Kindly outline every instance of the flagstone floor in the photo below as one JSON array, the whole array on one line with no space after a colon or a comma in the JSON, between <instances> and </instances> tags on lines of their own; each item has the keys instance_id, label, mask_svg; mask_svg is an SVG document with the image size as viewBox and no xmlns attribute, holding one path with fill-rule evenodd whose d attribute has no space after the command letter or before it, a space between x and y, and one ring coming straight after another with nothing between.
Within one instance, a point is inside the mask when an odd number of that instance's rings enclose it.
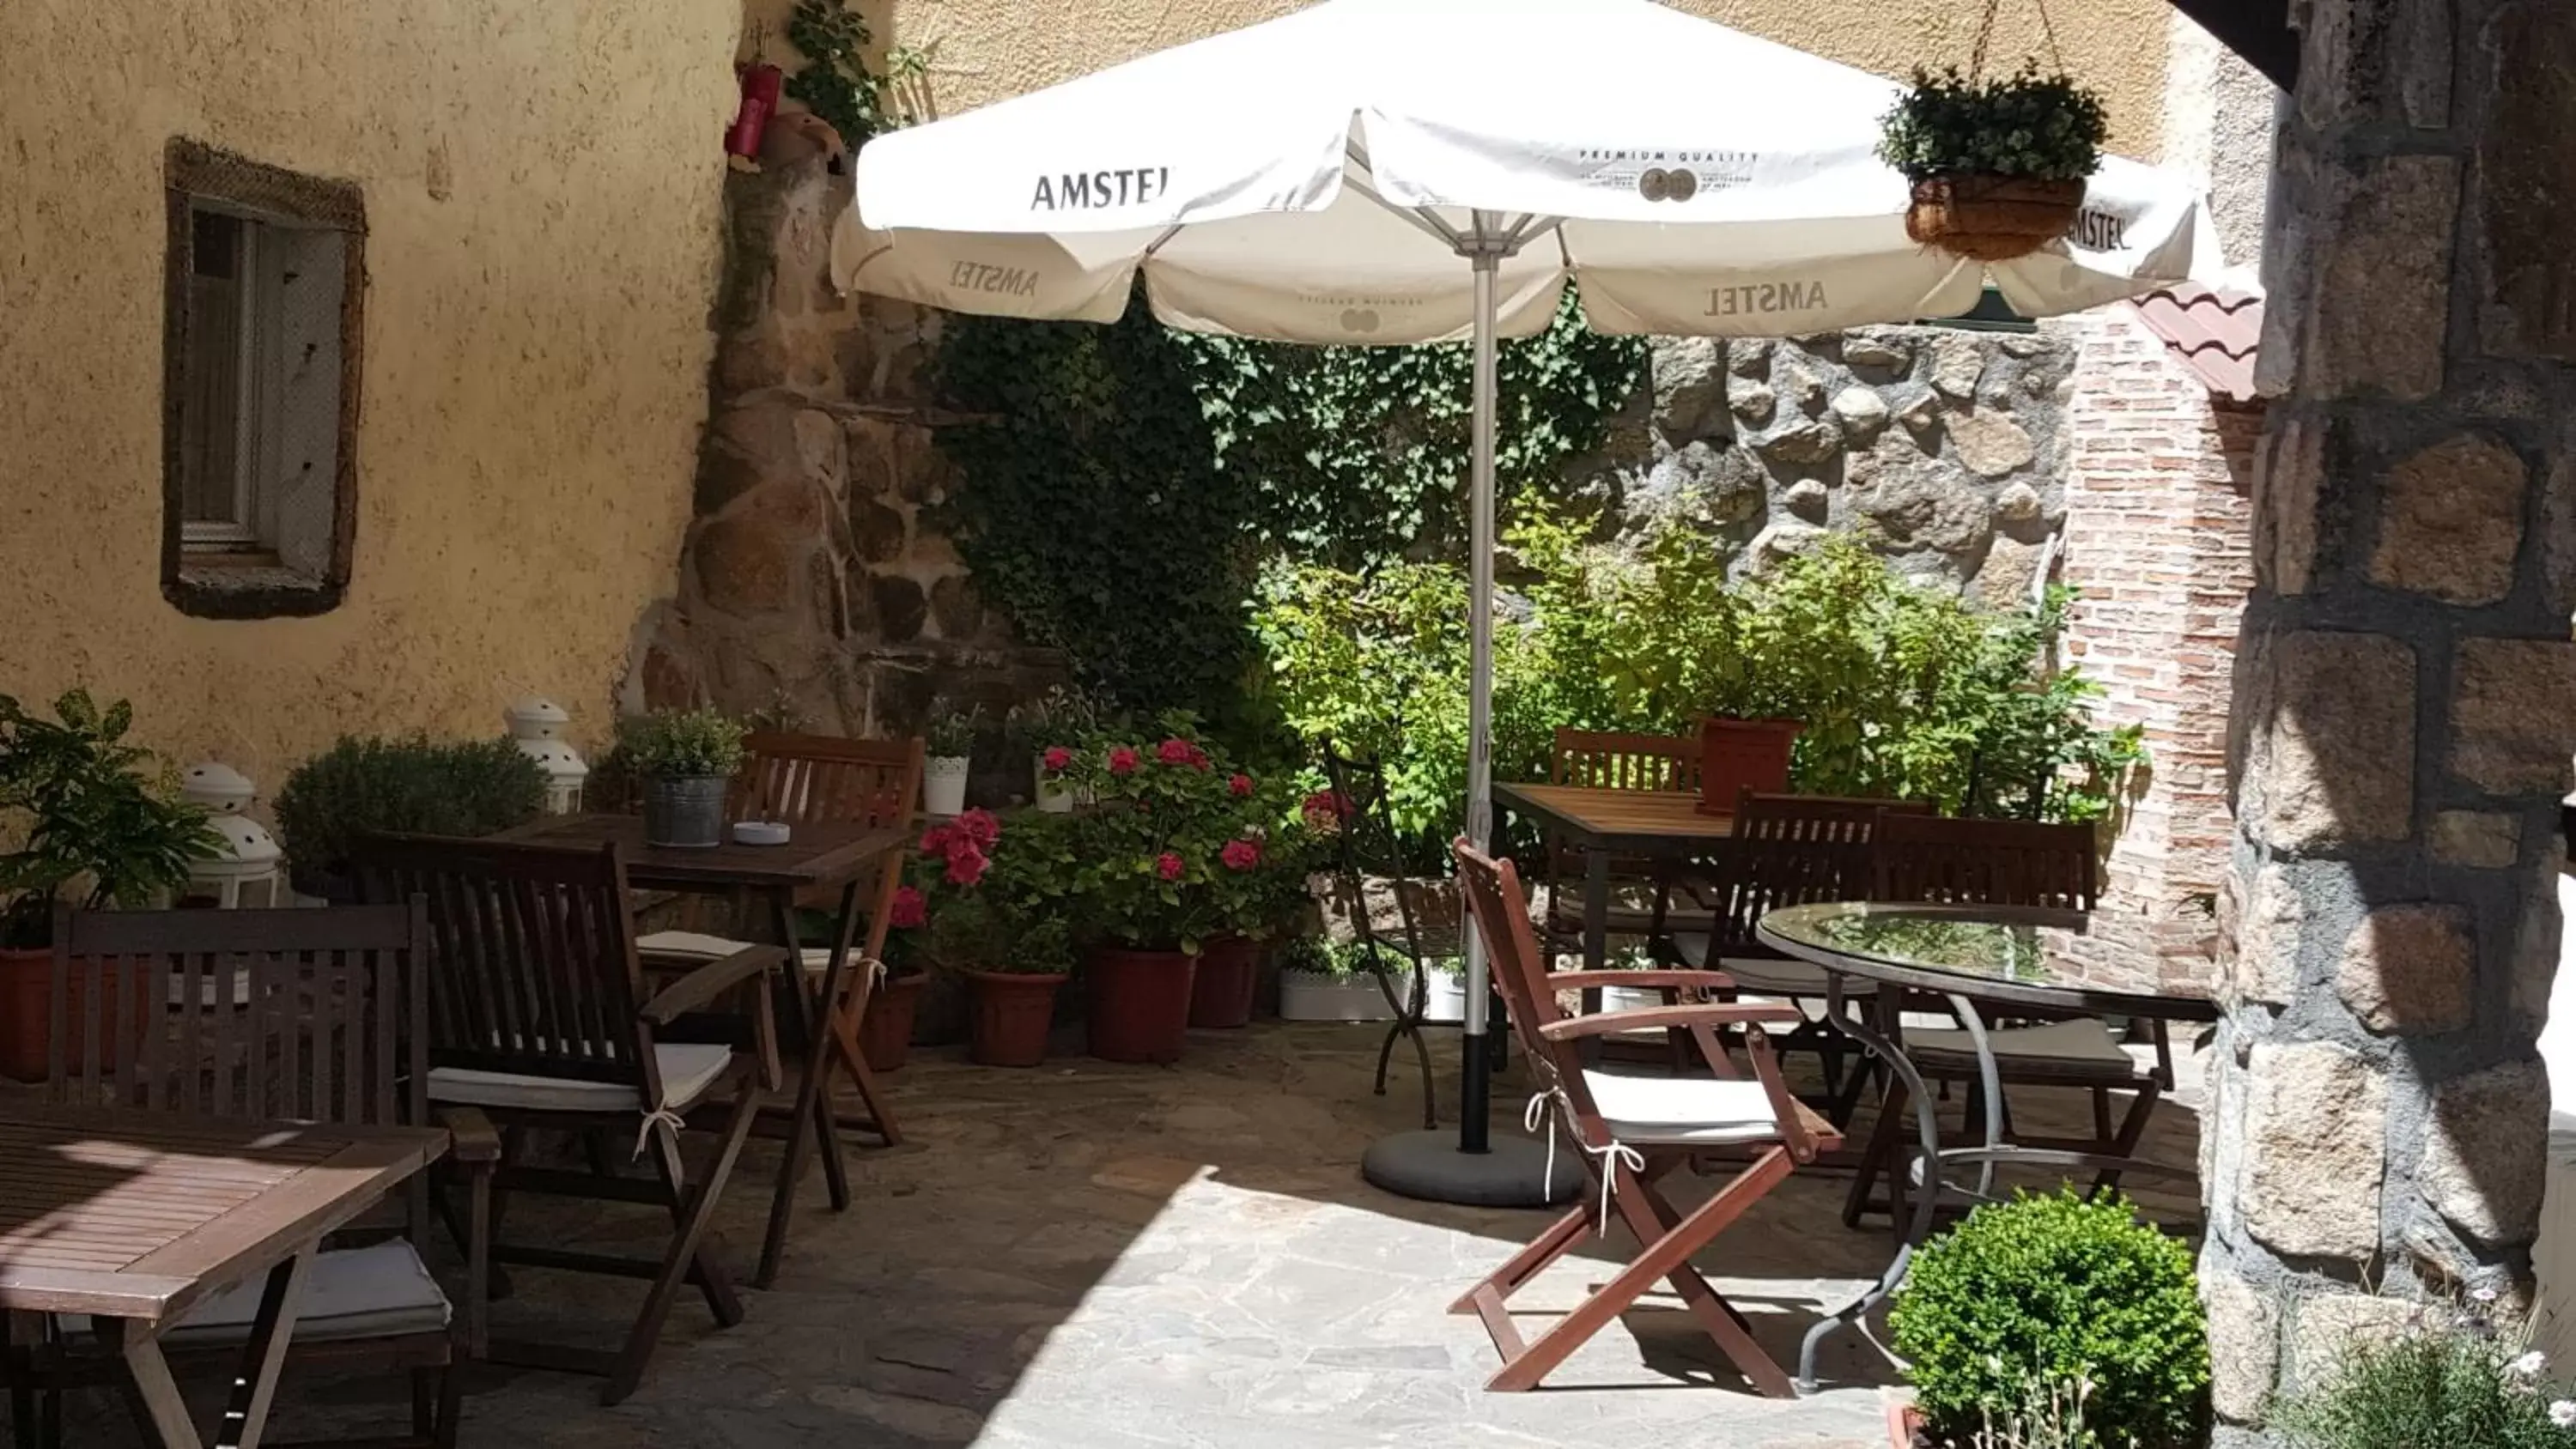
<instances>
[{"instance_id":1,"label":"flagstone floor","mask_svg":"<svg viewBox=\"0 0 2576 1449\"><path fill-rule=\"evenodd\" d=\"M910 1144L853 1156L854 1207L833 1215L811 1181L780 1287L748 1294L748 1320L720 1333L685 1295L644 1389L620 1407L601 1409L589 1380L491 1368L472 1373L461 1440L466 1449L1180 1449L1343 1449L1347 1446L1621 1446L1831 1449L1884 1443L1880 1388L1894 1377L1873 1350L1846 1335L1827 1354L1825 1391L1793 1403L1762 1400L1741 1387L1670 1299L1649 1299L1531 1395L1483 1393L1493 1354L1473 1318L1447 1316L1444 1305L1538 1228L1537 1215L1431 1206L1377 1192L1358 1181L1357 1158L1376 1136L1418 1124L1417 1079L1399 1075L1384 1099L1369 1094L1376 1028L1270 1025L1195 1035L1179 1068L1120 1068L1069 1055L1033 1072L974 1068L947 1051L921 1053L894 1081ZM1701 1262L1785 1364L1820 1307L1842 1301L1886 1260L1884 1224L1856 1233L1840 1225L1841 1175L1795 1178L1719 1239ZM498 1324L613 1343L640 1286L528 1272ZM403 1392L398 1381L289 1376L272 1438L400 1427ZM523 1203L511 1211L552 1238L598 1245L643 1241L640 1209L561 1209ZM775 1149L754 1144L722 1217L735 1258L757 1241ZM1615 1255L1599 1246L1562 1264L1515 1301L1538 1313L1571 1306ZM131 1431L102 1395L76 1406L69 1442L84 1449L127 1449ZM2160 1116L2156 1155L2192 1162L2197 1130L2188 1092ZM1495 1130L1516 1130L1520 1096L1507 1077ZM2025 1121L2081 1107L2015 1098ZM2189 1198L2149 1199L2160 1212L2188 1214ZM1454 1071L1455 1039L1435 1041L1444 1068Z\"/></svg>"}]
</instances>

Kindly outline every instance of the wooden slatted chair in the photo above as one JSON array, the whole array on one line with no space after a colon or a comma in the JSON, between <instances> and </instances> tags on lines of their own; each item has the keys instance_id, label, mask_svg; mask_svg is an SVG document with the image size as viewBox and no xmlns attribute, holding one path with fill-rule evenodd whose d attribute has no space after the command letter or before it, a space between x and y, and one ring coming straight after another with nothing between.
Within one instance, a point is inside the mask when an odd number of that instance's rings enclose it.
<instances>
[{"instance_id":1,"label":"wooden slatted chair","mask_svg":"<svg viewBox=\"0 0 2576 1449\"><path fill-rule=\"evenodd\" d=\"M1929 802L1766 793L1746 789L1738 795L1732 843L1707 881L1689 883L1713 910L1713 931L1678 931L1672 937L1675 954L1688 967L1725 971L1747 995L1806 1004L1823 1004L1829 992L1824 969L1780 954L1759 941L1754 930L1765 913L1791 906L1866 898L1872 888L1873 836L1880 815L1929 815ZM1848 1040L1816 1015L1808 1015L1780 1044L1780 1050L1814 1050L1822 1064L1827 1095L1838 1103L1833 1120L1846 1125L1850 1109L1841 1105L1841 1064L1849 1053ZM1846 998L1865 999L1871 994L1868 982L1846 982Z\"/></svg>"},{"instance_id":2,"label":"wooden slatted chair","mask_svg":"<svg viewBox=\"0 0 2576 1449\"><path fill-rule=\"evenodd\" d=\"M1762 1027L1796 1025L1799 1015L1787 1006L1699 1002L1569 1018L1559 994L1610 975L1616 984L1661 989L1725 992L1735 984L1721 972L1671 970L1548 973L1513 866L1480 853L1462 838L1454 845L1462 887L1550 1116L1549 1130L1566 1132L1591 1183L1591 1194L1453 1304L1451 1312L1477 1314L1504 1361L1488 1389L1529 1390L1660 1280L1670 1284L1694 1319L1758 1392L1773 1397L1793 1396L1790 1378L1751 1338L1744 1320L1701 1276L1690 1258L1796 1168L1841 1143L1836 1129L1791 1096ZM1597 1215L1626 1225L1639 1250L1610 1280L1534 1340L1524 1341L1507 1300L1580 1242ZM1632 1075L1584 1066L1576 1045L1585 1038L1635 1028L1684 1030L1698 1046L1710 1077ZM1704 1204L1684 1215L1656 1187L1667 1174L1721 1148L1752 1151L1754 1157ZM1753 1075L1739 1072L1719 1039L1721 1031L1741 1031Z\"/></svg>"},{"instance_id":3,"label":"wooden slatted chair","mask_svg":"<svg viewBox=\"0 0 2576 1449\"><path fill-rule=\"evenodd\" d=\"M423 1017L426 907L415 899L404 904L328 909L60 913L56 922L49 1037L49 1101L225 1118L382 1125L430 1122ZM457 1352L450 1302L420 1260L430 1219L427 1182L415 1179L394 1233L345 1232L314 1259L287 1354L288 1371L400 1369L413 1379L409 1435L363 1440L382 1449L452 1449L459 1415ZM195 1362L235 1371L265 1286L257 1281L196 1306L167 1337L183 1369ZM121 1369L73 1322L41 1380L53 1393L73 1383L121 1380ZM450 1160L464 1168L479 1198L499 1148L492 1128L470 1109L443 1114L455 1138ZM47 1443L59 1435L59 1407L50 1394L41 1410Z\"/></svg>"},{"instance_id":4,"label":"wooden slatted chair","mask_svg":"<svg viewBox=\"0 0 2576 1449\"><path fill-rule=\"evenodd\" d=\"M1702 749L1699 739L1557 728L1553 737L1549 783L1599 789L1689 793L1699 790ZM1609 933L1658 939L1673 925L1668 919L1672 862L1632 856L1613 856ZM1552 954L1581 950L1584 933L1585 852L1552 834L1545 843L1546 945ZM1705 926L1705 921L1694 917L1691 926Z\"/></svg>"},{"instance_id":5,"label":"wooden slatted chair","mask_svg":"<svg viewBox=\"0 0 2576 1449\"><path fill-rule=\"evenodd\" d=\"M491 1358L528 1366L603 1375L602 1401L614 1405L637 1387L682 1282L695 1283L720 1327L743 1315L733 1284L714 1249L708 1228L766 1089L779 1081L768 986L785 961L783 948L753 946L703 966L648 996L631 924L627 875L614 847L589 850L424 837L378 836L360 843L357 866L371 899L427 898L431 939L426 1021L430 1100L476 1106L503 1128L489 1220L467 1232L478 1261L643 1278L652 1284L619 1350L612 1354L545 1343L492 1341ZM508 1196L519 1192L650 1205L668 1213L673 1229L659 1260L505 1241L500 1235ZM616 1134L650 1155L652 1178L552 1170L518 1161L527 1127ZM694 1181L686 1172L677 1129L688 1109L714 1101L731 1104L712 1159ZM665 1034L682 1017L707 1027L726 998L747 995L731 1041L672 1041Z\"/></svg>"},{"instance_id":6,"label":"wooden slatted chair","mask_svg":"<svg viewBox=\"0 0 2576 1449\"><path fill-rule=\"evenodd\" d=\"M1888 815L1876 828L1872 900L2022 906L2088 911L2099 903L2095 834L2088 825ZM2156 1063L2143 1069L2108 1023L2093 1017L1997 1026L1988 1032L2002 1086L2067 1086L2089 1091L2094 1119L2092 1137L2067 1139L2008 1134L2024 1145L2131 1156L2160 1098L2173 1084L2170 1044L2164 1022L2147 1023ZM1906 1220L1907 1174L1898 1165L1912 1129L1904 1085L1891 1081L1844 1208L1847 1226L1884 1207L1900 1227ZM1977 1122L1980 1073L1973 1041L1962 1027L1902 1032L1905 1050L1927 1082L1955 1082L1966 1087L1970 1123ZM1881 1001L1882 1029L1901 1018L1905 1003ZM2133 1093L2128 1110L2114 1122L2111 1095L2119 1090ZM1890 1194L1884 1201L1871 1196L1880 1173L1888 1177ZM2116 1186L2117 1174L2104 1174L2097 1185Z\"/></svg>"}]
</instances>

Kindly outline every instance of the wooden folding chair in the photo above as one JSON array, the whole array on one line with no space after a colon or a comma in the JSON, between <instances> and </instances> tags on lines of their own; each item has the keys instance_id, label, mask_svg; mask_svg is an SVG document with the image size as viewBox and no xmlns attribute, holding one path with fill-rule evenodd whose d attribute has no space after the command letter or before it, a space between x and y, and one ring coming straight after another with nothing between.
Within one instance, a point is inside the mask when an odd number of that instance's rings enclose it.
<instances>
[{"instance_id":1,"label":"wooden folding chair","mask_svg":"<svg viewBox=\"0 0 2576 1449\"><path fill-rule=\"evenodd\" d=\"M329 909L60 913L56 921L47 1097L56 1104L107 1105L203 1117L418 1126L430 1120L422 1021L427 925L422 901ZM312 1260L286 1360L287 1371L407 1370L412 1380L409 1434L352 1441L387 1449L453 1449L460 1405L452 1306L420 1259L429 1226L429 1185L414 1180L400 1230L346 1230ZM263 1285L255 1282L196 1306L167 1336L177 1366L237 1371L241 1348L253 1333ZM124 1381L115 1359L76 1322L50 1348L31 1355L44 1396L41 1442L59 1442L59 1390L75 1383ZM451 1159L481 1196L499 1143L477 1112L442 1113L455 1137Z\"/></svg>"},{"instance_id":2,"label":"wooden folding chair","mask_svg":"<svg viewBox=\"0 0 2576 1449\"><path fill-rule=\"evenodd\" d=\"M1497 1391L1529 1390L1658 1281L1669 1283L1693 1318L1759 1393L1792 1397L1792 1381L1751 1338L1746 1321L1702 1277L1690 1257L1793 1171L1841 1142L1836 1130L1793 1097L1780 1074L1762 1026L1796 1024L1799 1014L1791 1007L1701 1002L1578 1017L1564 1014L1558 993L1600 983L1698 991L1731 991L1733 981L1719 972L1672 970L1548 973L1513 864L1486 856L1462 838L1454 845L1462 887L1551 1119L1550 1130L1567 1133L1591 1183L1591 1194L1450 1307L1480 1317L1504 1364L1486 1386ZM1625 1224L1640 1251L1603 1286L1535 1339L1525 1342L1507 1307L1509 1298L1580 1242L1596 1215ZM1584 1067L1575 1044L1582 1039L1633 1028L1681 1029L1690 1035L1712 1075L1706 1078L1632 1075ZM1753 1151L1753 1159L1701 1206L1684 1215L1656 1186L1668 1173L1720 1148ZM1754 1075L1744 1078L1723 1048L1719 1032L1741 1030Z\"/></svg>"},{"instance_id":3,"label":"wooden folding chair","mask_svg":"<svg viewBox=\"0 0 2576 1449\"><path fill-rule=\"evenodd\" d=\"M2022 906L2089 911L2099 902L2095 836L2091 825L1890 815L1877 825L1871 900ZM2156 1104L2173 1083L2166 1023L2147 1023L2157 1065L2142 1069L2108 1023L2094 1017L1995 1026L1987 1032L2002 1086L2065 1086L2089 1091L2095 1131L2085 1138L2032 1137L2009 1130L2008 1136L2023 1145L2132 1157ZM1845 1223L1856 1227L1864 1214L1885 1208L1901 1229L1906 1220L1907 1174L1899 1164L1912 1130L1905 1086L1892 1081L1845 1203ZM1964 1028L1901 1031L1903 1049L1926 1081L1963 1084L1971 1122L1978 1116L1982 1089L1974 1041ZM1888 992L1878 999L1882 1032L1901 1024L1905 993ZM2128 1110L2115 1123L2110 1095L2117 1090L2133 1093ZM1886 1200L1871 1195L1882 1172L1891 1188ZM2117 1174L2103 1174L2096 1185L2116 1186Z\"/></svg>"},{"instance_id":4,"label":"wooden folding chair","mask_svg":"<svg viewBox=\"0 0 2576 1449\"><path fill-rule=\"evenodd\" d=\"M1722 970L1748 995L1821 1005L1827 1000L1829 983L1824 969L1780 954L1759 941L1754 930L1765 913L1790 906L1865 898L1872 887L1872 838L1880 815L1929 815L1933 806L1921 801L1763 793L1746 788L1738 797L1731 845L1706 883L1685 882L1714 911L1714 931L1673 933L1674 952L1687 967ZM1841 1062L1849 1052L1849 1041L1820 1017L1802 1012L1806 1019L1780 1042L1779 1051L1803 1049L1817 1053L1836 1125L1848 1123L1850 1108L1842 1104ZM1867 982L1846 983L1846 999L1865 1000L1871 993Z\"/></svg>"},{"instance_id":5,"label":"wooden folding chair","mask_svg":"<svg viewBox=\"0 0 2576 1449\"><path fill-rule=\"evenodd\" d=\"M503 1146L488 1216L465 1231L475 1275L489 1283L487 1264L512 1264L649 1279L651 1286L619 1350L612 1354L554 1344L492 1341L490 1356L497 1361L606 1376L601 1400L614 1405L637 1387L681 1284L695 1283L720 1327L743 1316L731 1279L714 1252L708 1228L762 1099L780 1081L768 987L786 960L782 947L751 947L697 969L648 997L632 929L626 873L613 845L594 851L471 840L382 836L363 841L356 862L372 899L427 898L431 939L427 1042L429 1099L478 1107L500 1125ZM520 1192L649 1205L667 1212L673 1229L659 1260L504 1241L499 1236L509 1195ZM640 1156L650 1148L652 1178L625 1177L601 1160L586 1175L517 1162L528 1127L631 1137ZM731 1104L713 1159L695 1181L686 1173L677 1129L690 1107L717 1101ZM665 1041L665 1030L685 1017L702 1029L716 1024L715 1007L735 995L748 995L729 1041Z\"/></svg>"}]
</instances>

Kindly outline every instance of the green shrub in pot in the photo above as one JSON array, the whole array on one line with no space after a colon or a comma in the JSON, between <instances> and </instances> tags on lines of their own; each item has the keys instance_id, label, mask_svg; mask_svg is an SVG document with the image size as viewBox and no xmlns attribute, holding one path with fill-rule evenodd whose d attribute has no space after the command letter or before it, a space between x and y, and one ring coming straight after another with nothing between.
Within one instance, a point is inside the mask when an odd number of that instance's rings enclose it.
<instances>
[{"instance_id":1,"label":"green shrub in pot","mask_svg":"<svg viewBox=\"0 0 2576 1449\"><path fill-rule=\"evenodd\" d=\"M0 695L0 814L20 843L0 859L0 949L41 949L49 944L54 903L65 898L81 907L146 906L180 893L192 863L214 855L222 843L201 808L179 798L174 774L147 750L124 742L132 723L132 707L122 700L101 710L85 691L73 690L56 700L53 720L31 712L10 696Z\"/></svg>"},{"instance_id":2,"label":"green shrub in pot","mask_svg":"<svg viewBox=\"0 0 2576 1449\"><path fill-rule=\"evenodd\" d=\"M715 710L662 710L619 720L616 747L624 771L639 784L644 808L646 841L654 846L711 847L722 843L725 801L732 779L744 760L745 726Z\"/></svg>"},{"instance_id":3,"label":"green shrub in pot","mask_svg":"<svg viewBox=\"0 0 2576 1449\"><path fill-rule=\"evenodd\" d=\"M369 833L392 832L467 837L487 835L524 823L543 810L547 780L541 768L511 740L438 741L417 735L397 738L343 738L290 773L272 803L297 890L336 901L353 898L346 866L356 839Z\"/></svg>"},{"instance_id":4,"label":"green shrub in pot","mask_svg":"<svg viewBox=\"0 0 2576 1449\"><path fill-rule=\"evenodd\" d=\"M2032 1382L2088 1384L2084 1421L2102 1444L2175 1449L2202 1443L2208 1421L2209 1347L2188 1244L2136 1219L2133 1206L2118 1194L2089 1200L2070 1189L1980 1207L1959 1227L1932 1240L1917 1254L1890 1316L1895 1349L1911 1363L1910 1376L1934 1441L1969 1443L1987 1419L2021 1410Z\"/></svg>"}]
</instances>

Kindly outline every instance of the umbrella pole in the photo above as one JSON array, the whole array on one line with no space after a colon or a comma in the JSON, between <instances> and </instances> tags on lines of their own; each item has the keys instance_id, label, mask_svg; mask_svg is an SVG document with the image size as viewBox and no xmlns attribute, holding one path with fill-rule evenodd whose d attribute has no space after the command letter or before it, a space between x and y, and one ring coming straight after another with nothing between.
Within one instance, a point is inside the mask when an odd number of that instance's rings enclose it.
<instances>
[{"instance_id":1,"label":"umbrella pole","mask_svg":"<svg viewBox=\"0 0 2576 1449\"><path fill-rule=\"evenodd\" d=\"M1493 1207L1540 1207L1570 1200L1583 1183L1568 1154L1554 1154L1540 1139L1513 1137L1498 1146L1490 1141L1489 961L1471 918L1464 923L1466 1001L1462 1037L1461 1122L1456 1138L1435 1130L1410 1131L1378 1140L1363 1154L1363 1178L1381 1189L1422 1200ZM1474 265L1473 436L1471 462L1471 680L1466 835L1481 850L1491 844L1490 759L1495 502L1494 455L1497 421L1496 347L1498 266L1521 239L1490 229L1490 213L1477 213L1475 230L1457 239L1458 250ZM1541 1131L1555 1131L1552 1117Z\"/></svg>"}]
</instances>

